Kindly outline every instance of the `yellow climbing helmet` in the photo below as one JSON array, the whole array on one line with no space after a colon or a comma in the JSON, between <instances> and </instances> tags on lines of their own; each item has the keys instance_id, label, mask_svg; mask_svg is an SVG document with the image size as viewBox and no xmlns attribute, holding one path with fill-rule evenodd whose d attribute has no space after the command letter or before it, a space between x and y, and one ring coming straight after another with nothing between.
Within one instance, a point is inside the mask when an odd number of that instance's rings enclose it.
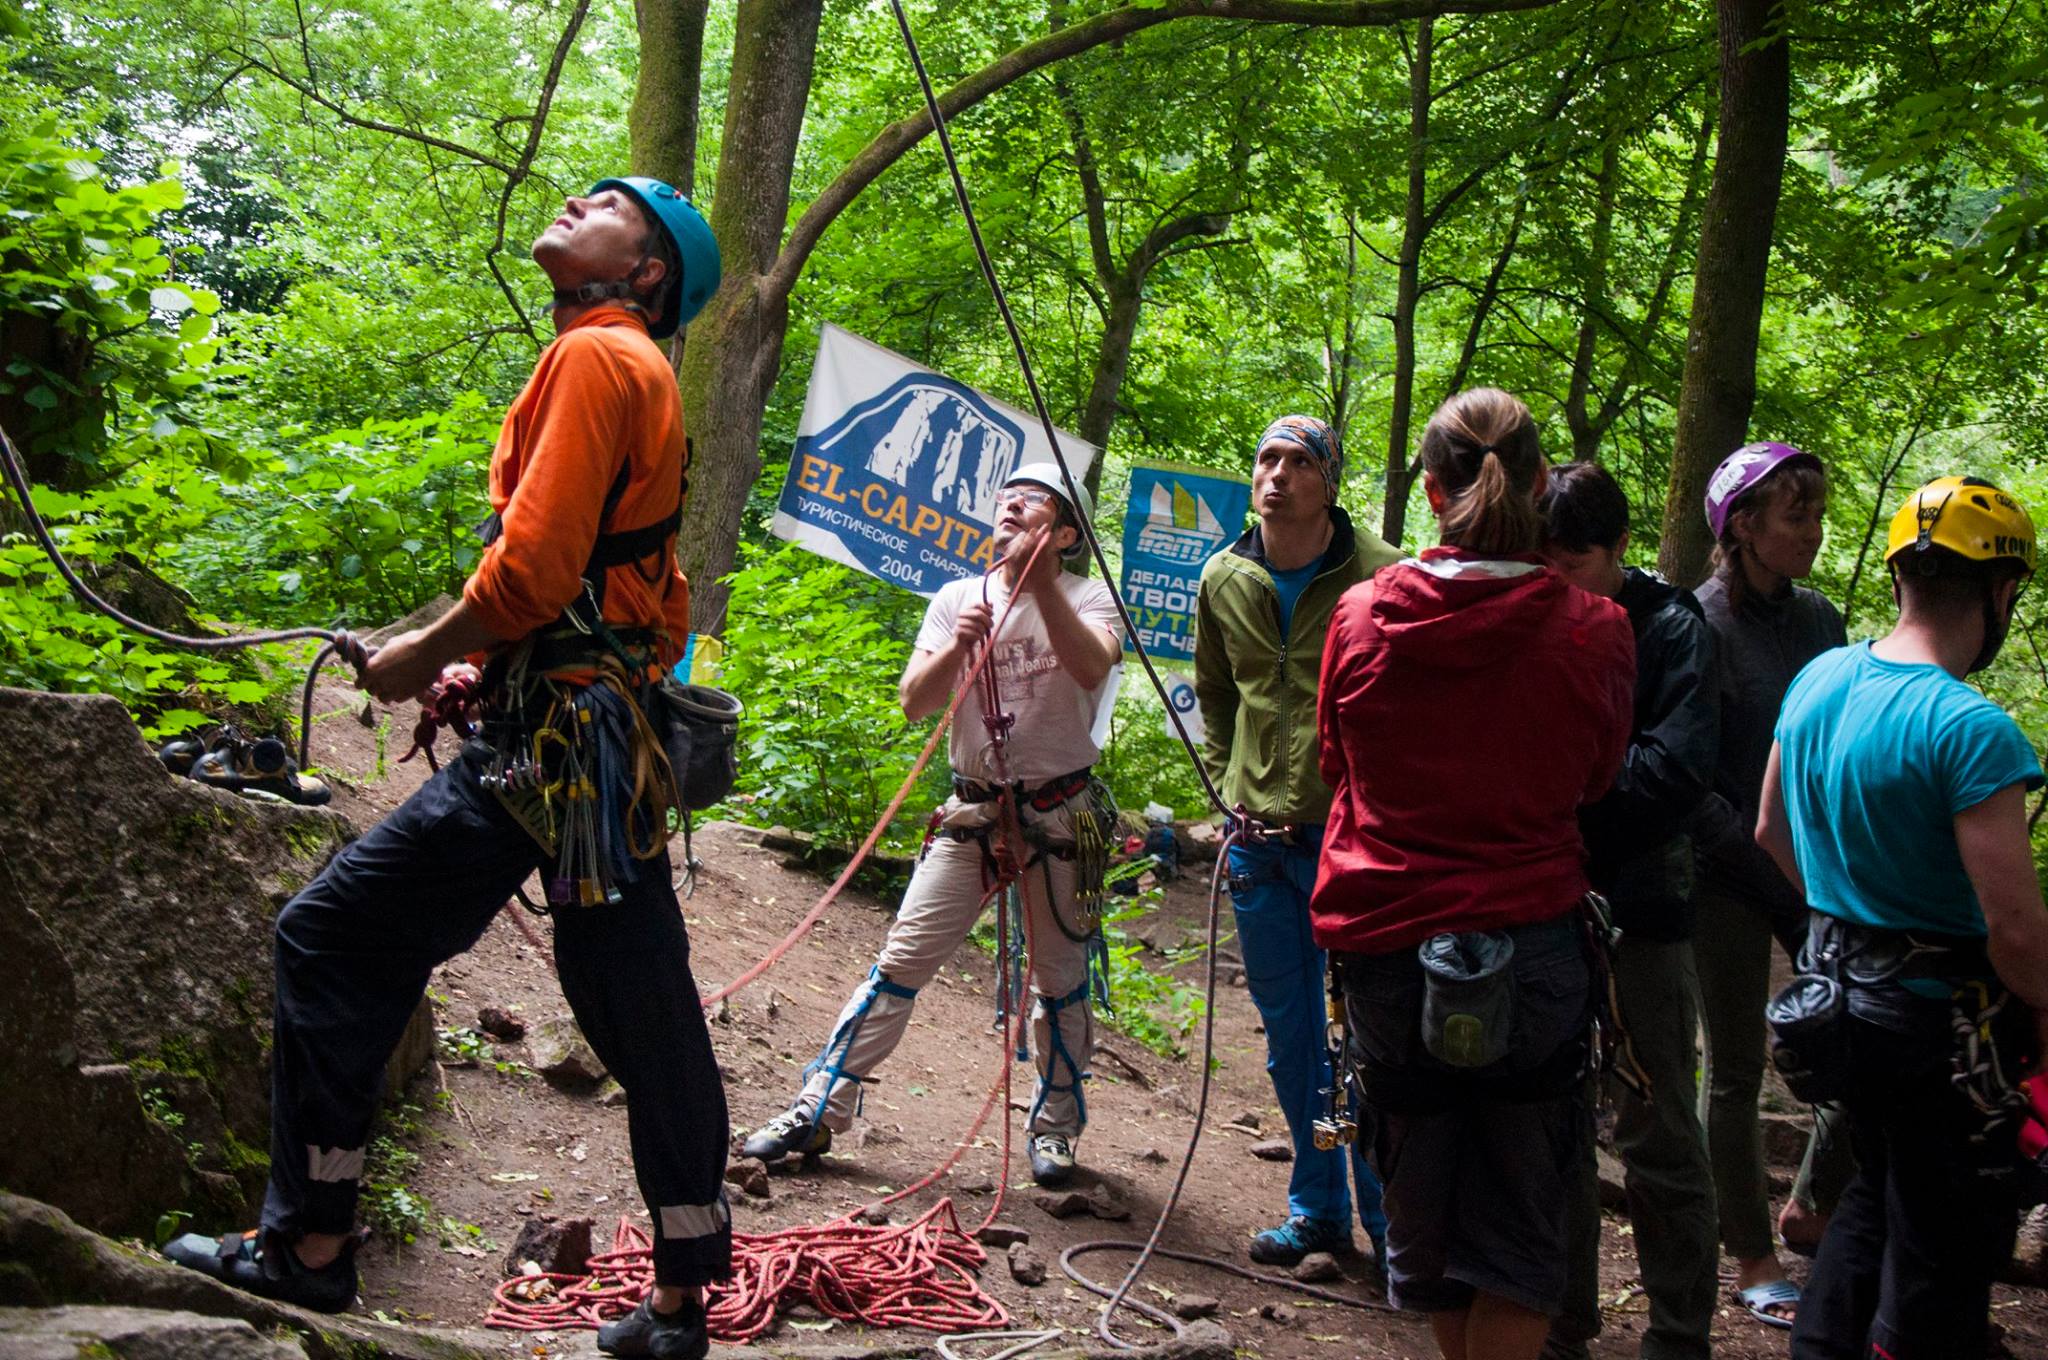
<instances>
[{"instance_id":1,"label":"yellow climbing helmet","mask_svg":"<svg viewBox=\"0 0 2048 1360\"><path fill-rule=\"evenodd\" d=\"M2035 568L2036 533L2028 511L2014 498L1982 478L1949 475L1925 484L1910 496L1890 521L1885 561L1896 569L1902 555L1940 546L1970 561L1987 562L2006 560L2017 562L2029 577Z\"/></svg>"}]
</instances>

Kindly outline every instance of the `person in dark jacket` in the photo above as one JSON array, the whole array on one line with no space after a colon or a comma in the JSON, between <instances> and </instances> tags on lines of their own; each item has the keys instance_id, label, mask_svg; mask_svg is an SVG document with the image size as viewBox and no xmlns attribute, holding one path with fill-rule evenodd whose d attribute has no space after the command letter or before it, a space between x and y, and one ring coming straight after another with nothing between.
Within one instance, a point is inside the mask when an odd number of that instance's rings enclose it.
<instances>
[{"instance_id":1,"label":"person in dark jacket","mask_svg":"<svg viewBox=\"0 0 2048 1360\"><path fill-rule=\"evenodd\" d=\"M1350 1175L1356 1174L1360 1218L1379 1254L1386 1230L1379 1185L1360 1149L1317 1148L1312 1131L1333 1076L1326 1055L1325 957L1312 938L1307 910L1331 795L1316 767L1315 724L1316 687L1328 621L1345 590L1401 556L1369 530L1357 530L1337 501L1343 458L1333 429L1315 417L1288 415L1269 424L1254 453L1253 508L1260 521L1204 566L1197 602L1196 687L1206 731L1205 762L1229 807L1241 808L1274 832L1262 843L1233 842L1229 854L1231 896L1248 991L1265 1027L1268 1071L1294 1146L1285 1220L1254 1235L1248 1253L1257 1263L1293 1266L1311 1252L1351 1249Z\"/></svg>"},{"instance_id":2,"label":"person in dark jacket","mask_svg":"<svg viewBox=\"0 0 2048 1360\"><path fill-rule=\"evenodd\" d=\"M1719 707L1713 636L1693 595L1651 573L1624 565L1630 511L1624 492L1604 469L1590 461L1553 468L1545 503L1547 560L1568 583L1620 604L1630 617L1637 662L1630 743L1612 790L1579 812L1592 886L1606 897L1622 937L1611 958L1620 1010L1651 1092L1647 1101L1616 1080L1606 1084L1616 1112L1615 1146L1623 1161L1630 1219L1650 1316L1639 1351L1645 1360L1702 1360L1710 1354L1709 1333L1718 1292L1713 1181L1696 1108L1693 930L1693 849L1687 829L1713 779L1719 743ZM1584 1343L1598 1332L1599 1185L1589 1143L1573 1208L1571 1296L1544 1354L1560 1359L1586 1355Z\"/></svg>"},{"instance_id":3,"label":"person in dark jacket","mask_svg":"<svg viewBox=\"0 0 2048 1360\"><path fill-rule=\"evenodd\" d=\"M1397 1307L1426 1312L1445 1357L1534 1360L1565 1298L1568 1185L1590 1131L1580 1091L1592 995L1577 908L1588 888L1576 811L1607 792L1627 749L1634 670L1632 633L1620 607L1569 586L1537 556L1545 469L1529 409L1506 392L1483 388L1454 395L1433 416L1420 441L1425 490L1444 545L1384 569L1343 596L1326 640L1318 709L1321 768L1334 796L1310 908L1317 942L1338 954L1347 1028L1386 1198L1389 1295Z\"/></svg>"},{"instance_id":4,"label":"person in dark jacket","mask_svg":"<svg viewBox=\"0 0 2048 1360\"><path fill-rule=\"evenodd\" d=\"M1703 1102L1723 1245L1736 1262L1736 1296L1761 1322L1789 1328L1799 1298L1774 1250L1758 1108L1766 1053L1764 1021L1773 938L1795 953L1806 927L1805 898L1753 840L1768 754L1783 698L1797 672L1816 655L1847 642L1841 615L1820 593L1795 584L1810 573L1822 542L1827 480L1820 459L1784 443L1756 443L1731 453L1709 481L1705 513L1717 543L1715 572L1696 592L1719 648L1721 739L1713 793L1703 804L1695 829L1701 869L1695 949L1706 1043ZM1824 1120L1821 1146L1809 1149L1808 1162L1780 1225L1790 1234L1814 1242L1822 1225L1816 1200L1830 1202L1847 1176L1846 1148L1827 1140Z\"/></svg>"}]
</instances>

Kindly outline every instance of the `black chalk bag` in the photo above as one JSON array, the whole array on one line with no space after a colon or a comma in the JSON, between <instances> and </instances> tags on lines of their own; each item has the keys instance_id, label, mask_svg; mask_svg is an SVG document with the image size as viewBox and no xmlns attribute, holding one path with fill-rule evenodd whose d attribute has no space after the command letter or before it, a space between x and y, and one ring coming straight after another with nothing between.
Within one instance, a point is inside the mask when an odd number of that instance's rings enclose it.
<instances>
[{"instance_id":1,"label":"black chalk bag","mask_svg":"<svg viewBox=\"0 0 2048 1360\"><path fill-rule=\"evenodd\" d=\"M1435 935L1417 948L1425 982L1420 1033L1427 1052L1445 1064L1459 1068L1482 1068L1503 1060L1510 1051L1515 1019L1514 942L1506 933L1494 931Z\"/></svg>"}]
</instances>

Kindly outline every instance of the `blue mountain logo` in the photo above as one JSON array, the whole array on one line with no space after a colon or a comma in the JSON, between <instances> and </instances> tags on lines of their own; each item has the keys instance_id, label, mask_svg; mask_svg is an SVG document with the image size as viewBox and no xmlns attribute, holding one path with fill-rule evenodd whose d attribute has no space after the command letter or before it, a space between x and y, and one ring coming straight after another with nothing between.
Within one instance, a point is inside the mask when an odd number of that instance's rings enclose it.
<instances>
[{"instance_id":1,"label":"blue mountain logo","mask_svg":"<svg viewBox=\"0 0 2048 1360\"><path fill-rule=\"evenodd\" d=\"M935 374L911 374L853 408L815 435L799 441L799 448L849 467L858 466L942 511L985 525L994 523L997 494L1019 461L1023 432L967 387Z\"/></svg>"}]
</instances>

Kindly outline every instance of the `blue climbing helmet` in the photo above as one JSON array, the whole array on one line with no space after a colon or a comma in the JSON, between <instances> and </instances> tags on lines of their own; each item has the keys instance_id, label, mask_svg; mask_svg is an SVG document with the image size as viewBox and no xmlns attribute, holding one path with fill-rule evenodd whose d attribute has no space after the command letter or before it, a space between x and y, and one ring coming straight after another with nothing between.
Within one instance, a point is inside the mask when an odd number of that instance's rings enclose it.
<instances>
[{"instance_id":1,"label":"blue climbing helmet","mask_svg":"<svg viewBox=\"0 0 2048 1360\"><path fill-rule=\"evenodd\" d=\"M591 187L592 196L613 187L627 193L649 213L672 244L679 266L675 285L667 290L658 313L649 321L649 335L656 340L667 339L698 314L717 288L722 274L719 246L706 220L685 195L663 181L645 176L604 178Z\"/></svg>"}]
</instances>

